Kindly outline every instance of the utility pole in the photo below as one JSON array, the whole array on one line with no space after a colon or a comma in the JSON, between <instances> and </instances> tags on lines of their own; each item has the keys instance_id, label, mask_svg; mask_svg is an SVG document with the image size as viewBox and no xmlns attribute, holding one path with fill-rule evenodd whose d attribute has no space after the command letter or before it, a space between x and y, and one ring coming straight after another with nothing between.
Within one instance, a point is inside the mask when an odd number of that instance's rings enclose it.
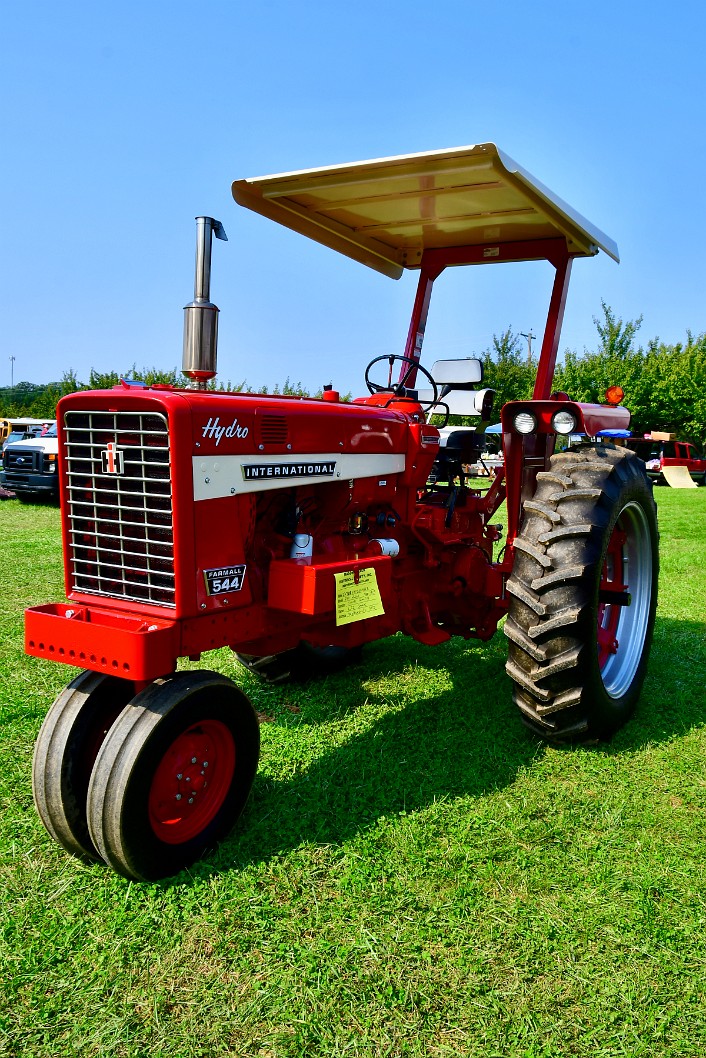
<instances>
[{"instance_id":1,"label":"utility pole","mask_svg":"<svg viewBox=\"0 0 706 1058\"><path fill-rule=\"evenodd\" d=\"M531 350L531 346L532 340L536 337L531 330L528 333L520 332L520 336L527 338L528 348L528 364L531 364L532 358Z\"/></svg>"},{"instance_id":2,"label":"utility pole","mask_svg":"<svg viewBox=\"0 0 706 1058\"><path fill-rule=\"evenodd\" d=\"M9 358L11 363L11 399L13 398L14 384L14 364L16 357L11 354Z\"/></svg>"}]
</instances>

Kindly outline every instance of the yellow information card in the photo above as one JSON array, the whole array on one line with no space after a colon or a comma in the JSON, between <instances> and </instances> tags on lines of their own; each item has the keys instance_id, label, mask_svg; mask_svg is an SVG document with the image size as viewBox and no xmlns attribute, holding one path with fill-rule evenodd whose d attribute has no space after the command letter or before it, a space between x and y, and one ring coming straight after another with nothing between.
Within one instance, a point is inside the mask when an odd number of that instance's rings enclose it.
<instances>
[{"instance_id":1,"label":"yellow information card","mask_svg":"<svg viewBox=\"0 0 706 1058\"><path fill-rule=\"evenodd\" d=\"M335 573L336 625L340 626L357 621L384 615L384 610L374 568L370 567L360 570Z\"/></svg>"}]
</instances>

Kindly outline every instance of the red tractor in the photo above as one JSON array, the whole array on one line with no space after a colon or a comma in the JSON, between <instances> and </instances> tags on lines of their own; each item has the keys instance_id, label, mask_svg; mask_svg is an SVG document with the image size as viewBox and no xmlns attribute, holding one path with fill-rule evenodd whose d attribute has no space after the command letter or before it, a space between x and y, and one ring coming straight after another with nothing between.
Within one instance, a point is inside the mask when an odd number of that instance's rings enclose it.
<instances>
[{"instance_id":1,"label":"red tractor","mask_svg":"<svg viewBox=\"0 0 706 1058\"><path fill-rule=\"evenodd\" d=\"M522 720L532 731L556 742L606 739L629 718L643 684L656 607L658 556L657 513L643 463L628 450L590 441L554 454L556 436L626 428L630 413L621 406L582 404L551 388L571 265L601 250L618 260L615 244L490 143L234 182L236 201L395 279L408 267L420 273L405 350L373 359L364 373L369 395L344 403L331 387L319 399L213 391L218 309L210 301L211 236L226 238L218 221L198 218L195 300L185 307L184 388L123 383L112 390L74 393L59 402L59 471L67 601L35 607L26 612L26 651L83 669L53 704L40 731L34 757L33 790L40 817L53 838L78 857L102 859L127 878L152 879L175 874L227 835L244 807L258 766L259 734L257 716L241 689L217 671L177 671L177 661L228 645L251 671L270 681L328 671L357 657L363 644L401 631L427 645L442 644L453 636L489 640L504 617L509 649L507 667ZM440 360L428 370L419 363L433 283L448 266L548 259L556 270L532 401L511 401L501 411L504 462L482 486L466 470L479 459L493 402L478 359ZM439 431L450 415L475 415L477 428ZM505 502L508 528L502 549L498 510Z\"/></svg>"}]
</instances>

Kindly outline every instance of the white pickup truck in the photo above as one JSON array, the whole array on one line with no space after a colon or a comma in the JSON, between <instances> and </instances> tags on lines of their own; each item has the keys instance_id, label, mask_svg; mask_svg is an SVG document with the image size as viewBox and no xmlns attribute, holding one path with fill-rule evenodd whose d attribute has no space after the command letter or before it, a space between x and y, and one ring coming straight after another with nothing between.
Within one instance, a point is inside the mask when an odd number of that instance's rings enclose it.
<instances>
[{"instance_id":1,"label":"white pickup truck","mask_svg":"<svg viewBox=\"0 0 706 1058\"><path fill-rule=\"evenodd\" d=\"M54 497L58 495L58 473L57 469L58 443L56 422L52 422L44 432L37 436L32 436L6 444L2 456L2 468L0 472L0 485L13 492L21 499L42 495Z\"/></svg>"}]
</instances>

